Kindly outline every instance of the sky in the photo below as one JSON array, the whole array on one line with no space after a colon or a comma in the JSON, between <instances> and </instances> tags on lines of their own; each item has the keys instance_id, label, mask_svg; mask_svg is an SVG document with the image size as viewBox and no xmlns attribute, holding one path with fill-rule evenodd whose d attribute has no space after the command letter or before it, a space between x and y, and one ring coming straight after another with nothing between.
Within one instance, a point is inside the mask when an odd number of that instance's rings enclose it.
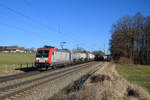
<instances>
[{"instance_id":1,"label":"sky","mask_svg":"<svg viewBox=\"0 0 150 100\"><path fill-rule=\"evenodd\" d=\"M116 22L118 19L127 14L132 16L136 14L137 12L141 12L144 16L150 16L150 0L0 0L0 46L7 46L14 45L23 46L26 48L30 48L32 47L37 48L41 47L45 45L51 45L60 48L60 42L67 42L64 46L66 48L72 49L78 46L90 51L97 50L105 50L107 54L109 47L109 41L111 38L111 30L112 24Z\"/></svg>"}]
</instances>

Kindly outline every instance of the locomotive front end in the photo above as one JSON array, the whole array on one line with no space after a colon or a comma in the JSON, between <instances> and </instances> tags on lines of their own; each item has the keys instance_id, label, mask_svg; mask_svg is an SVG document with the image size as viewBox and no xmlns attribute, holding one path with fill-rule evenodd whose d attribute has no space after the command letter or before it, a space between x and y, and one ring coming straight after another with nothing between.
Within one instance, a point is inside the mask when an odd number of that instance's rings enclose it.
<instances>
[{"instance_id":1,"label":"locomotive front end","mask_svg":"<svg viewBox=\"0 0 150 100\"><path fill-rule=\"evenodd\" d=\"M50 58L51 50L49 49L40 49L40 47L37 51L37 52L35 60L35 65L36 67L41 69L44 68L45 69L49 69L47 68L51 65Z\"/></svg>"}]
</instances>

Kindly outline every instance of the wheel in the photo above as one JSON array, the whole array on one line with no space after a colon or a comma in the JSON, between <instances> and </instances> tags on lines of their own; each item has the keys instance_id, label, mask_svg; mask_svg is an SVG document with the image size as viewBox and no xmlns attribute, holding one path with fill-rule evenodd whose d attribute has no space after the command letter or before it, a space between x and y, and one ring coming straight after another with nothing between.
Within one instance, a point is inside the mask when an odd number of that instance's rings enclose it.
<instances>
[{"instance_id":1,"label":"wheel","mask_svg":"<svg viewBox=\"0 0 150 100\"><path fill-rule=\"evenodd\" d=\"M55 69L56 69L56 66L54 64L52 68Z\"/></svg>"},{"instance_id":2,"label":"wheel","mask_svg":"<svg viewBox=\"0 0 150 100\"><path fill-rule=\"evenodd\" d=\"M48 69L48 67L46 67L46 72Z\"/></svg>"}]
</instances>

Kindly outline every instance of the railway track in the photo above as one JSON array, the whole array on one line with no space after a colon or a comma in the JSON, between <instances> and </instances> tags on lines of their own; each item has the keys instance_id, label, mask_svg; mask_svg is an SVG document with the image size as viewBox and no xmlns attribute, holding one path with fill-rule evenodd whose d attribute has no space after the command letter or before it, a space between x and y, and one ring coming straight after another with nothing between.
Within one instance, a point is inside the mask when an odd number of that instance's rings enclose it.
<instances>
[{"instance_id":1,"label":"railway track","mask_svg":"<svg viewBox=\"0 0 150 100\"><path fill-rule=\"evenodd\" d=\"M54 73L65 70L65 69L69 69L75 66L85 65L86 63L83 64L75 65L69 67L65 67L57 69L53 69L46 71L42 72L36 71L27 73L19 74L10 76L2 77L0 80L0 84L1 82L0 87L0 88L3 87L7 87L5 86L16 84L20 82L24 82L22 81L27 80L25 81L33 79L46 75L48 75L50 73Z\"/></svg>"},{"instance_id":2,"label":"railway track","mask_svg":"<svg viewBox=\"0 0 150 100\"><path fill-rule=\"evenodd\" d=\"M79 71L82 69L86 68L92 65L95 62L91 62L89 63L88 63L77 65L63 69L57 72L50 71L48 74L46 71L46 74L36 78L29 80L28 80L14 84L13 84L0 88L0 100L2 100L6 98L10 98L10 97L19 93L23 92L32 88L48 82L59 78L66 75L70 74L74 72Z\"/></svg>"},{"instance_id":3,"label":"railway track","mask_svg":"<svg viewBox=\"0 0 150 100\"><path fill-rule=\"evenodd\" d=\"M23 73L12 75L1 77L0 78L0 83L1 83L14 80L24 78L33 76L38 74L45 73L45 71L41 71L41 72L36 70L35 71L24 73ZM53 71L58 69L56 69L51 69L46 72L47 73L52 72ZM63 67L59 68L59 69L69 67L67 66L65 67Z\"/></svg>"},{"instance_id":4,"label":"railway track","mask_svg":"<svg viewBox=\"0 0 150 100\"><path fill-rule=\"evenodd\" d=\"M0 78L0 83L10 81L17 79L18 79L30 76L35 75L41 73L38 71L34 71L32 72L24 73L12 75L1 77Z\"/></svg>"}]
</instances>

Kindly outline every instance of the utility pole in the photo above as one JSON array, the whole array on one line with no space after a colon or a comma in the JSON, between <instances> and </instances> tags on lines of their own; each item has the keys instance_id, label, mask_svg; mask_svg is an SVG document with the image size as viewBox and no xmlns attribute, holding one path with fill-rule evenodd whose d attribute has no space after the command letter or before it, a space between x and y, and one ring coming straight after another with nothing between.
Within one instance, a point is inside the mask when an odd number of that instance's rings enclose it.
<instances>
[{"instance_id":1,"label":"utility pole","mask_svg":"<svg viewBox=\"0 0 150 100\"><path fill-rule=\"evenodd\" d=\"M91 48L91 52L95 51L93 50L95 49Z\"/></svg>"},{"instance_id":2,"label":"utility pole","mask_svg":"<svg viewBox=\"0 0 150 100\"><path fill-rule=\"evenodd\" d=\"M104 45L104 54L105 52L105 43Z\"/></svg>"},{"instance_id":3,"label":"utility pole","mask_svg":"<svg viewBox=\"0 0 150 100\"><path fill-rule=\"evenodd\" d=\"M79 49L79 44L75 45L77 46L77 49Z\"/></svg>"}]
</instances>

